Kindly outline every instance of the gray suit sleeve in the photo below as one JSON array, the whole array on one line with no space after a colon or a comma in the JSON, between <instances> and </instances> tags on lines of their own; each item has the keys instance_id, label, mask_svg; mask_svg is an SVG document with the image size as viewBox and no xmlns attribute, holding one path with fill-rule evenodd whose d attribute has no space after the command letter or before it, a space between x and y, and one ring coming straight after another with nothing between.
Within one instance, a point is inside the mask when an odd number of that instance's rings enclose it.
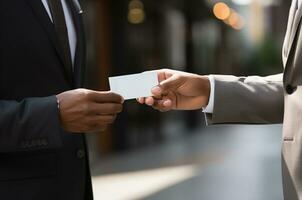
<instances>
[{"instance_id":1,"label":"gray suit sleeve","mask_svg":"<svg viewBox=\"0 0 302 200\"><path fill-rule=\"evenodd\" d=\"M239 77L223 75L214 75L215 84L214 99L214 110L212 114L206 114L207 124L265 124L282 123L284 111L284 91L283 87L282 74L263 77L256 76L244 77Z\"/></svg>"},{"instance_id":2,"label":"gray suit sleeve","mask_svg":"<svg viewBox=\"0 0 302 200\"><path fill-rule=\"evenodd\" d=\"M60 134L61 132L59 116L57 105L57 101L55 95L50 97L40 98L30 98L22 100L21 102L0 100L0 152L6 152L27 151L43 149L56 148L62 146L62 143Z\"/></svg>"}]
</instances>

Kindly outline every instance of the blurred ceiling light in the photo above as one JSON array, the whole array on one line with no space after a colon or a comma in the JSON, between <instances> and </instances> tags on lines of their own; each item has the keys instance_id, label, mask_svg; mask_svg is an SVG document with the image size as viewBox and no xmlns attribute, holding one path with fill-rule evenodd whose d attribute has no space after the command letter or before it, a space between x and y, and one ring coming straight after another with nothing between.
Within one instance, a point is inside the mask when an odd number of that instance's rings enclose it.
<instances>
[{"instance_id":1,"label":"blurred ceiling light","mask_svg":"<svg viewBox=\"0 0 302 200\"><path fill-rule=\"evenodd\" d=\"M214 14L217 18L221 20L225 20L230 16L231 12L230 8L225 3L219 2L220 3L216 3L214 6L213 10Z\"/></svg>"},{"instance_id":2,"label":"blurred ceiling light","mask_svg":"<svg viewBox=\"0 0 302 200\"><path fill-rule=\"evenodd\" d=\"M253 0L232 0L233 3L240 5L247 5L251 4Z\"/></svg>"},{"instance_id":3,"label":"blurred ceiling light","mask_svg":"<svg viewBox=\"0 0 302 200\"><path fill-rule=\"evenodd\" d=\"M269 6L276 5L280 5L280 2L282 1L278 0L264 0L266 1L260 0L232 0L232 2L238 5L244 6L249 5L254 2L258 2L259 3L263 6Z\"/></svg>"},{"instance_id":4,"label":"blurred ceiling light","mask_svg":"<svg viewBox=\"0 0 302 200\"><path fill-rule=\"evenodd\" d=\"M143 3L139 0L131 0L129 4L129 10L136 9L143 9L144 7Z\"/></svg>"},{"instance_id":5,"label":"blurred ceiling light","mask_svg":"<svg viewBox=\"0 0 302 200\"><path fill-rule=\"evenodd\" d=\"M128 19L129 22L133 24L140 24L144 22L145 18L145 14L144 7L143 3L139 0L131 0L129 4Z\"/></svg>"},{"instance_id":6,"label":"blurred ceiling light","mask_svg":"<svg viewBox=\"0 0 302 200\"><path fill-rule=\"evenodd\" d=\"M226 23L233 27L233 28L237 30L241 30L244 26L244 19L237 13L233 11L230 16L226 21L227 21Z\"/></svg>"},{"instance_id":7,"label":"blurred ceiling light","mask_svg":"<svg viewBox=\"0 0 302 200\"><path fill-rule=\"evenodd\" d=\"M145 14L144 10L140 9L133 9L129 11L128 16L128 21L133 24L140 24L144 22L145 18Z\"/></svg>"}]
</instances>

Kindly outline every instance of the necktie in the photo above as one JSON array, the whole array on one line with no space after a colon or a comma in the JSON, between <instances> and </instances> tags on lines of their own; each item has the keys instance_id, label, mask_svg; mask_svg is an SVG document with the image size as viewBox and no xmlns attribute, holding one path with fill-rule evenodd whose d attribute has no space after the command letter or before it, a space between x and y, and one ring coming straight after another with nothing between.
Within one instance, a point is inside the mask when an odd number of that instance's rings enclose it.
<instances>
[{"instance_id":1,"label":"necktie","mask_svg":"<svg viewBox=\"0 0 302 200\"><path fill-rule=\"evenodd\" d=\"M69 76L71 76L73 71L72 67L72 63L69 43L68 32L66 24L64 12L61 0L47 0L52 15L53 21L58 38L63 51L64 57L65 66L67 70Z\"/></svg>"}]
</instances>

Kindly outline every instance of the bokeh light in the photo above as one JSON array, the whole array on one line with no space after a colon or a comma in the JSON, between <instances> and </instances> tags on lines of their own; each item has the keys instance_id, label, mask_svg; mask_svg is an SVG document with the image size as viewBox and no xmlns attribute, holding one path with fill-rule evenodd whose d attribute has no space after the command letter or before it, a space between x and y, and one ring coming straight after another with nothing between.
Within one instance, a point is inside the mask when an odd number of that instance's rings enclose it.
<instances>
[{"instance_id":1,"label":"bokeh light","mask_svg":"<svg viewBox=\"0 0 302 200\"><path fill-rule=\"evenodd\" d=\"M213 10L214 14L217 19L221 20L226 24L232 27L233 29L240 30L244 27L245 23L243 17L239 14L235 10L231 8L226 4L222 2L219 2L214 5Z\"/></svg>"},{"instance_id":2,"label":"bokeh light","mask_svg":"<svg viewBox=\"0 0 302 200\"><path fill-rule=\"evenodd\" d=\"M129 6L128 17L128 21L132 24L140 24L144 22L145 18L145 14L144 7L143 3L139 0L132 0L131 2L130 0Z\"/></svg>"},{"instance_id":3,"label":"bokeh light","mask_svg":"<svg viewBox=\"0 0 302 200\"><path fill-rule=\"evenodd\" d=\"M231 11L228 5L222 2L220 2L215 4L213 10L214 14L217 18L221 20L225 20L230 16L231 12Z\"/></svg>"},{"instance_id":4,"label":"bokeh light","mask_svg":"<svg viewBox=\"0 0 302 200\"><path fill-rule=\"evenodd\" d=\"M233 27L233 28L237 30L241 30L242 29L244 25L244 21L242 17L237 13L236 12L232 12L228 19L227 20L228 24Z\"/></svg>"}]
</instances>

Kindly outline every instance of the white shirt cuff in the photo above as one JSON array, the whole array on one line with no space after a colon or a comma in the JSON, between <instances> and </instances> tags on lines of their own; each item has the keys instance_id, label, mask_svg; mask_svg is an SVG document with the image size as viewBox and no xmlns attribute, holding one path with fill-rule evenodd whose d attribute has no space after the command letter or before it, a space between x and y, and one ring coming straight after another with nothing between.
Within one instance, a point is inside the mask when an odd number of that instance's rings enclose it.
<instances>
[{"instance_id":1,"label":"white shirt cuff","mask_svg":"<svg viewBox=\"0 0 302 200\"><path fill-rule=\"evenodd\" d=\"M215 83L214 77L211 75L208 76L210 83L210 95L208 104L204 109L203 107L203 112L205 113L209 113L209 114L213 113L214 109L214 99Z\"/></svg>"}]
</instances>

